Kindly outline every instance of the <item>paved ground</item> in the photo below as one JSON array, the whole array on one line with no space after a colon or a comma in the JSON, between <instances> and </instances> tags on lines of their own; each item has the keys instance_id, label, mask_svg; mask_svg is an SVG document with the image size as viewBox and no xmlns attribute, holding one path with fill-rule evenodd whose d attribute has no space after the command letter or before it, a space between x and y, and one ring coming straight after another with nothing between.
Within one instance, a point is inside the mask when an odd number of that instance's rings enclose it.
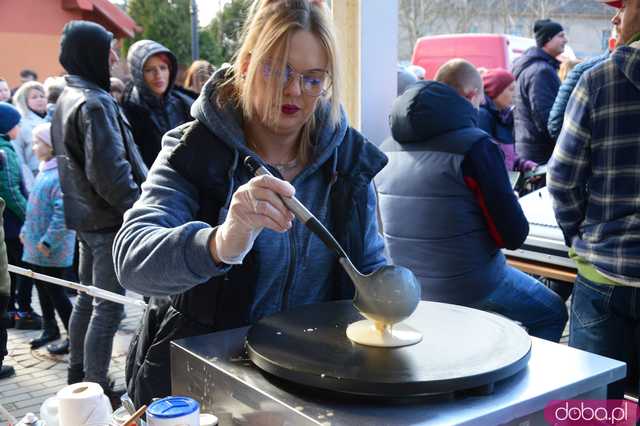
<instances>
[{"instance_id":1,"label":"paved ground","mask_svg":"<svg viewBox=\"0 0 640 426\"><path fill-rule=\"evenodd\" d=\"M44 347L36 350L30 350L29 340L40 335L40 331L8 329L8 348L9 356L5 358L5 364L14 366L16 370L16 376L6 379L0 380L0 403L13 415L19 419L28 412L34 412L39 416L40 406L44 401L66 385L67 355L63 356L50 355ZM124 386L124 363L130 340L141 319L143 309L127 305L125 308L127 316L120 326L115 338L110 369L110 374L116 381L116 385ZM39 312L39 304L37 300L37 292L33 291L33 307ZM0 418L0 426L5 426L8 424ZM63 325L59 323L60 331L64 330Z\"/></svg>"}]
</instances>

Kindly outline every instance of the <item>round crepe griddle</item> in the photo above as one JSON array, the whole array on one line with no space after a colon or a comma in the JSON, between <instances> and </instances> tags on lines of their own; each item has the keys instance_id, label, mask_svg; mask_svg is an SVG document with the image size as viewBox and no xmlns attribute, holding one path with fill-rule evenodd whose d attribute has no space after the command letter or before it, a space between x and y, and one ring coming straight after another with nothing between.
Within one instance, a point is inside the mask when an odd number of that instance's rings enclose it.
<instances>
[{"instance_id":1,"label":"round crepe griddle","mask_svg":"<svg viewBox=\"0 0 640 426\"><path fill-rule=\"evenodd\" d=\"M414 345L396 348L380 348L361 345L350 341L346 335L346 327L351 323L363 319L350 301L337 301L303 306L262 319L251 327L247 335L247 351L252 362L262 370L280 379L303 386L356 395L393 397L416 396L479 388L511 376L526 367L530 354L531 342L527 333L515 323L501 316L461 306L432 302L421 302L413 315L404 322L423 333L422 341Z\"/></svg>"}]
</instances>

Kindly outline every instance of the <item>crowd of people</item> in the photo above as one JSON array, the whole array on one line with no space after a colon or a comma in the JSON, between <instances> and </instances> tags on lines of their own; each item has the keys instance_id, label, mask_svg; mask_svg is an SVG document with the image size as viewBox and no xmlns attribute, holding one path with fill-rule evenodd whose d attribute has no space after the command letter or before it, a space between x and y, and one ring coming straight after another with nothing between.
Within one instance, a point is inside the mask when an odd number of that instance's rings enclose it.
<instances>
[{"instance_id":1,"label":"crowd of people","mask_svg":"<svg viewBox=\"0 0 640 426\"><path fill-rule=\"evenodd\" d=\"M340 71L334 27L323 0L254 1L245 23L235 61L217 70L205 61L194 61L182 86L177 83L178 63L172 51L152 40L137 41L128 50L127 63L132 78L126 84L110 76L110 68L118 59L110 33L96 23L75 20L64 27L59 58L68 75L39 82L32 71L13 95L5 80L0 80L0 207L5 206L0 269L0 366L0 379L14 374L1 360L6 353L6 326L43 329L31 343L34 349L61 338L54 314L59 315L69 339L46 347L51 353L69 353L68 384L86 380L100 384L110 396L118 393L108 376L113 337L124 314L122 305L80 294L72 306L63 288L36 282L43 318L31 309L32 280L5 274L6 262L57 277L66 276L77 259L79 282L123 295L127 288L148 297L148 307L130 350L126 372L127 390L137 406L170 393L169 344L171 340L250 324L267 315L304 304L353 297L354 289L334 254L288 211L280 197L295 196L336 236L358 270L367 274L389 261L410 268L422 283L423 299L464 305L496 312L519 322L534 336L558 342L569 317L565 302L572 291L570 345L636 365L640 332L640 274L637 263L640 191L638 132L634 124L640 104L640 83L634 71L640 45L640 0L602 1L618 9L612 21L618 35L615 50L585 61L561 63L558 59L568 41L562 25L549 19L537 21L533 29L537 43L515 62L512 69L479 69L464 59L450 59L429 82L418 67L399 70L398 95L391 112L391 137L377 148L349 124L341 106ZM559 224L579 271L575 286L541 281L508 265L500 248L519 248L530 231L507 172L532 170L545 162L549 167L548 185ZM274 175L254 177L241 163L247 155L260 160ZM622 397L625 381L612 384L609 397Z\"/></svg>"},{"instance_id":2,"label":"crowd of people","mask_svg":"<svg viewBox=\"0 0 640 426\"><path fill-rule=\"evenodd\" d=\"M391 116L392 138L381 146L391 161L376 178L383 229L391 261L411 268L422 282L427 299L463 304L500 313L522 323L531 334L557 342L568 318L565 302L571 296L569 345L627 362L628 378L609 385L609 398L622 398L626 390L638 394L638 365L640 361L640 293L634 255L639 248L637 238L638 172L638 131L634 123L640 103L639 80L633 71L640 37L640 3L636 0L601 0L618 10L613 18L612 42L605 53L585 60L558 60L568 40L561 24L547 19L534 22L535 45L514 62L512 69L478 69L464 60L452 60L439 69L434 81L415 83L419 78L399 69L398 98ZM504 171L530 171L542 164L548 165L548 177L534 182L533 189L547 185L559 227L563 232L570 257L576 262L578 274L574 284L525 275L507 265L499 248L519 248L529 231ZM478 100L477 94L483 92L484 100Z\"/></svg>"},{"instance_id":3,"label":"crowd of people","mask_svg":"<svg viewBox=\"0 0 640 426\"><path fill-rule=\"evenodd\" d=\"M152 40L142 40L131 46L127 60L131 78L127 83L110 75L110 68L119 57L111 48L112 35L99 25L87 22L72 22L64 28L59 61L68 73L66 77L50 76L41 83L31 69L21 72L21 85L11 91L6 79L0 79L0 196L3 200L3 241L8 263L56 278L66 278L121 294L125 292L115 275L112 258L112 242L123 216L140 194L140 186L159 152L162 135L171 129L191 120L190 109L202 86L216 69L206 61L195 61L187 71L184 87L176 83L179 70L175 55L168 49ZM6 354L6 328L41 330L41 334L29 342L32 349L44 346L52 354L70 354L69 383L88 380L101 384L109 396L113 391L112 382L107 375L113 338L123 315L122 305L79 294L73 306L65 288L11 273L9 289L0 298L0 379L14 375L14 368L1 362ZM42 316L31 307L33 285L38 292ZM62 340L56 317L56 311L69 337Z\"/></svg>"}]
</instances>

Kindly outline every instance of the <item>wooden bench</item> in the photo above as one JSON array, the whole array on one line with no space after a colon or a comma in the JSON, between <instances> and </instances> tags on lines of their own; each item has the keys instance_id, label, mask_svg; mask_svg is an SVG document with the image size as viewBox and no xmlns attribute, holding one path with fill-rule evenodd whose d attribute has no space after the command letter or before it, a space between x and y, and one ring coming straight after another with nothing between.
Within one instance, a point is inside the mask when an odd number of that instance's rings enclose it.
<instances>
[{"instance_id":1,"label":"wooden bench","mask_svg":"<svg viewBox=\"0 0 640 426\"><path fill-rule=\"evenodd\" d=\"M512 266L526 273L545 277L569 283L575 282L577 270L574 268L564 267L532 260L512 257L513 256L507 256L507 262Z\"/></svg>"}]
</instances>

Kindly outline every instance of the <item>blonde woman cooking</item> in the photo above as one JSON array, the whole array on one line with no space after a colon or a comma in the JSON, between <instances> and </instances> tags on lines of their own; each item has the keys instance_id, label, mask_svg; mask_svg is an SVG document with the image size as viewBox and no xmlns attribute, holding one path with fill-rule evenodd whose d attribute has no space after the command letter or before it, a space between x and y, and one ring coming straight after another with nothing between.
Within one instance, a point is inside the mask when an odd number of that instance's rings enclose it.
<instances>
[{"instance_id":1,"label":"blonde woman cooking","mask_svg":"<svg viewBox=\"0 0 640 426\"><path fill-rule=\"evenodd\" d=\"M348 124L340 105L340 65L337 61L335 33L326 5L318 0L262 0L254 2L244 29L242 43L232 66L219 70L208 83L192 108L197 122L179 127L165 136L161 155L150 171L140 199L127 214L114 246L115 268L124 287L152 296L171 296L171 303L153 304L148 311L127 371L129 392L137 406L170 393L169 340L251 324L265 316L304 304L352 297L354 288L333 254L287 210L278 197L294 195L337 237L359 270L368 273L383 265L383 241L378 233L375 211L376 199L371 179L386 163L386 157ZM243 165L245 156L252 156L266 165L274 176L253 177Z\"/></svg>"}]
</instances>

